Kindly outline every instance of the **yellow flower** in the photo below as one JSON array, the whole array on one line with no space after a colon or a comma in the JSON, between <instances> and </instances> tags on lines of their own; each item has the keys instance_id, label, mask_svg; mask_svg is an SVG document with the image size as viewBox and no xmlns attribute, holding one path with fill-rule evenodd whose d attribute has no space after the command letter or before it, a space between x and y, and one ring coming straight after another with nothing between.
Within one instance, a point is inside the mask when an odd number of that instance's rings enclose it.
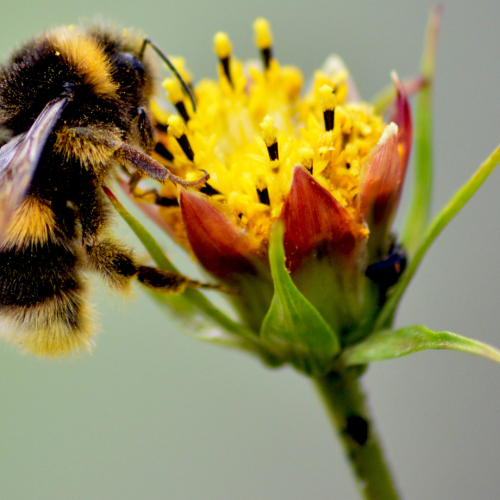
<instances>
[{"instance_id":1,"label":"yellow flower","mask_svg":"<svg viewBox=\"0 0 500 500\"><path fill-rule=\"evenodd\" d=\"M208 172L211 178L202 189L177 190L172 184L164 186L162 194L165 198L179 198L180 206L161 207L160 215L181 244L190 249L202 265L217 278L238 288L240 311L250 325L258 331L273 294L268 259L270 231L278 220L285 222L284 245L287 267L298 287L336 330L356 322L362 305L366 266L388 256L391 251L390 226L399 201L411 144L411 122L406 94L397 80L398 96L393 121L388 126L369 104L355 99L356 93L348 72L340 59L333 55L321 70L316 71L310 85L303 89L303 76L298 68L281 66L273 55L271 30L266 20L255 21L256 42L263 61L243 64L232 55L232 46L227 34L219 32L214 39L215 51L219 59L219 81L203 79L194 88L196 108L183 96L180 84L171 78L164 82L167 96L179 113L171 114L154 104L155 118L164 132L156 152L166 165L178 175L191 179L199 177L199 169ZM357 304L345 306L334 305L316 290L317 286L336 294L348 293Z\"/></svg>"}]
</instances>

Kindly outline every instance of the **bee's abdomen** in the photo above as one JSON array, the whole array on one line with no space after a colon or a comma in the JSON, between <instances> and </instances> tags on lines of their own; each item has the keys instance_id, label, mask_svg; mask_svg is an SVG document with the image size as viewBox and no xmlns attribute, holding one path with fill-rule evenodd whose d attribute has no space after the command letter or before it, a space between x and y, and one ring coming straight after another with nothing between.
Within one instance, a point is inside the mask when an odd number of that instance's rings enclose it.
<instances>
[{"instance_id":1,"label":"bee's abdomen","mask_svg":"<svg viewBox=\"0 0 500 500\"><path fill-rule=\"evenodd\" d=\"M41 246L21 250L14 248L0 253L0 332L10 340L23 346L27 350L43 356L60 356L83 348L87 349L91 347L92 328L85 300L85 284L79 274L79 257L74 248L62 244L48 243Z\"/></svg>"},{"instance_id":2,"label":"bee's abdomen","mask_svg":"<svg viewBox=\"0 0 500 500\"><path fill-rule=\"evenodd\" d=\"M73 251L62 244L48 243L39 247L33 247L20 250L15 248L0 253L0 306L30 306L67 292L78 290L79 285L76 273L77 258Z\"/></svg>"}]
</instances>

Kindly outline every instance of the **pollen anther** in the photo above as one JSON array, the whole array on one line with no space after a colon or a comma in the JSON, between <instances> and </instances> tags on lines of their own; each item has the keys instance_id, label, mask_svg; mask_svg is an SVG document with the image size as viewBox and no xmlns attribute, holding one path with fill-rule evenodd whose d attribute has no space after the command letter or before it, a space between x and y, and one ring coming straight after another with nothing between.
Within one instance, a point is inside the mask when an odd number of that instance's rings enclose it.
<instances>
[{"instance_id":1,"label":"pollen anther","mask_svg":"<svg viewBox=\"0 0 500 500\"><path fill-rule=\"evenodd\" d=\"M162 86L167 90L168 94L168 98L174 105L178 102L183 100L183 96L181 90L174 79L168 78L164 80Z\"/></svg>"},{"instance_id":2,"label":"pollen anther","mask_svg":"<svg viewBox=\"0 0 500 500\"><path fill-rule=\"evenodd\" d=\"M263 204L270 206L270 201L268 189L267 187L264 187L264 189L260 190L257 187L257 193L259 200L260 203Z\"/></svg>"},{"instance_id":3,"label":"pollen anther","mask_svg":"<svg viewBox=\"0 0 500 500\"><path fill-rule=\"evenodd\" d=\"M183 119L186 124L190 118L187 112L183 99L183 94L176 81L172 79L166 79L163 83L164 88L168 91L168 98L174 105Z\"/></svg>"},{"instance_id":4,"label":"pollen anther","mask_svg":"<svg viewBox=\"0 0 500 500\"><path fill-rule=\"evenodd\" d=\"M269 23L266 19L262 18L258 18L253 25L255 32L255 42L257 46L261 52L265 69L269 69L271 58L272 60L272 36Z\"/></svg>"},{"instance_id":5,"label":"pollen anther","mask_svg":"<svg viewBox=\"0 0 500 500\"><path fill-rule=\"evenodd\" d=\"M154 149L155 153L162 157L165 160L170 162L173 161L174 157L173 155L162 142L157 142Z\"/></svg>"},{"instance_id":6,"label":"pollen anther","mask_svg":"<svg viewBox=\"0 0 500 500\"><path fill-rule=\"evenodd\" d=\"M312 175L313 169L313 160L314 152L312 149L308 148L300 148L298 152L299 157L299 161Z\"/></svg>"},{"instance_id":7,"label":"pollen anther","mask_svg":"<svg viewBox=\"0 0 500 500\"><path fill-rule=\"evenodd\" d=\"M187 127L178 116L170 116L168 120L168 133L176 139L179 145L189 160L192 161L194 160L194 154L189 141L186 134L187 132Z\"/></svg>"},{"instance_id":8,"label":"pollen anther","mask_svg":"<svg viewBox=\"0 0 500 500\"><path fill-rule=\"evenodd\" d=\"M231 55L232 47L231 43L227 34L223 32L217 32L214 38L214 48L217 55L221 64L223 71L232 87L233 85L231 76L230 67Z\"/></svg>"},{"instance_id":9,"label":"pollen anther","mask_svg":"<svg viewBox=\"0 0 500 500\"><path fill-rule=\"evenodd\" d=\"M318 89L320 93L321 97L321 103L323 111L324 120L325 126L325 130L329 131L333 130L334 126L335 109L337 102L335 94L332 87L328 85L324 85Z\"/></svg>"},{"instance_id":10,"label":"pollen anther","mask_svg":"<svg viewBox=\"0 0 500 500\"><path fill-rule=\"evenodd\" d=\"M278 160L279 158L277 137L278 129L274 125L274 119L271 115L266 115L264 119L260 124L262 138L264 141L268 150L269 156L271 161Z\"/></svg>"}]
</instances>

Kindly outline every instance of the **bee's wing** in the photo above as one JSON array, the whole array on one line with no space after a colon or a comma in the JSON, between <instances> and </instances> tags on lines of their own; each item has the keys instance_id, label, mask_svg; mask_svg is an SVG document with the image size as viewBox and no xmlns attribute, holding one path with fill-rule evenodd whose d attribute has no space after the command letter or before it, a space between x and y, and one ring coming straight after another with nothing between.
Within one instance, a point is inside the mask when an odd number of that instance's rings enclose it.
<instances>
[{"instance_id":1,"label":"bee's wing","mask_svg":"<svg viewBox=\"0 0 500 500\"><path fill-rule=\"evenodd\" d=\"M13 138L0 149L0 244L3 239L6 230L13 214L25 197L30 185L47 140L62 111L69 100L66 97L54 100L47 104L28 131Z\"/></svg>"}]
</instances>

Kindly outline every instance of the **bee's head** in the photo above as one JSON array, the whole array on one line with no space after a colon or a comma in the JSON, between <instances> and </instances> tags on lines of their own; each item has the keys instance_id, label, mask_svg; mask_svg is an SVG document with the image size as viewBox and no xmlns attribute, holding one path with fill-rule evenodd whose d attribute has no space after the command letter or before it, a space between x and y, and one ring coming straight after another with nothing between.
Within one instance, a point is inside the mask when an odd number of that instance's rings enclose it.
<instances>
[{"instance_id":1,"label":"bee's head","mask_svg":"<svg viewBox=\"0 0 500 500\"><path fill-rule=\"evenodd\" d=\"M114 82L118 87L118 94L121 99L129 101L136 107L146 105L153 92L155 76L153 66L149 58L140 52L144 37L138 34L134 34L127 30L120 33L116 30L100 26L94 26L87 31L88 36L94 40L105 54L111 66L110 73Z\"/></svg>"},{"instance_id":2,"label":"bee's head","mask_svg":"<svg viewBox=\"0 0 500 500\"><path fill-rule=\"evenodd\" d=\"M140 39L130 39L99 27L83 31L71 26L55 29L27 43L14 53L9 63L0 70L0 125L17 134L27 130L47 103L67 93L67 84L71 85L74 99L65 111L65 115L79 116L84 125L85 117L94 122L109 121L124 130L139 106L146 106L152 92L153 84L149 62L139 60Z\"/></svg>"},{"instance_id":3,"label":"bee's head","mask_svg":"<svg viewBox=\"0 0 500 500\"><path fill-rule=\"evenodd\" d=\"M111 62L113 69L112 73L113 79L119 86L119 93L122 99L126 99L130 100L138 106L143 104L145 97L145 90L147 86L146 72L145 67L138 57L129 52L121 52L117 51L111 55Z\"/></svg>"}]
</instances>

